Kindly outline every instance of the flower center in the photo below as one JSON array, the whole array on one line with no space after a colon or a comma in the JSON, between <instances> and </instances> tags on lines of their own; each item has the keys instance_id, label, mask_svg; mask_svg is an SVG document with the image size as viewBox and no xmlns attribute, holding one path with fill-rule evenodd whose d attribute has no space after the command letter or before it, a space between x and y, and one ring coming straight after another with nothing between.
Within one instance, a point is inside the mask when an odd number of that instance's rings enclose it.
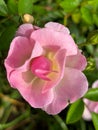
<instances>
[{"instance_id":1,"label":"flower center","mask_svg":"<svg viewBox=\"0 0 98 130\"><path fill-rule=\"evenodd\" d=\"M52 70L52 62L44 56L40 56L35 58L34 58L31 63L31 72L37 76L38 77L42 79L50 81L50 80L47 76L50 72L54 72Z\"/></svg>"}]
</instances>

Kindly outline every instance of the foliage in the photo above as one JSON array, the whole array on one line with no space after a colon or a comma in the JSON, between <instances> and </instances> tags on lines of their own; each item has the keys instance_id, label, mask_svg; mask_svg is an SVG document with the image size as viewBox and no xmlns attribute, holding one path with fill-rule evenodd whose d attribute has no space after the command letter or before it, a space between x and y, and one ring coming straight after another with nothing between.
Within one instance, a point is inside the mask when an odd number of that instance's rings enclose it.
<instances>
[{"instance_id":1,"label":"foliage","mask_svg":"<svg viewBox=\"0 0 98 130\"><path fill-rule=\"evenodd\" d=\"M79 120L81 117L83 113L84 107L84 105L83 101L79 100L77 101L71 105L71 108L70 106L69 110L67 114L66 123L69 124L73 123ZM77 110L78 110L78 111L77 112Z\"/></svg>"},{"instance_id":2,"label":"foliage","mask_svg":"<svg viewBox=\"0 0 98 130\"><path fill-rule=\"evenodd\" d=\"M83 96L86 98L94 101L98 101L98 88L90 88L86 94Z\"/></svg>"},{"instance_id":3,"label":"foliage","mask_svg":"<svg viewBox=\"0 0 98 130\"><path fill-rule=\"evenodd\" d=\"M32 129L36 130L40 129L45 130L45 129L50 130L60 130L58 129L67 130L80 130L98 130L98 116L96 113L92 113L92 121L87 122L82 119L82 113L84 109L84 103L80 100L71 105L70 108L68 107L57 116L48 115L44 112L38 109L33 109L24 101L20 95L16 90L12 90L7 80L6 75L5 69L3 64L4 60L7 55L11 40L12 40L19 25L23 23L23 15L27 13L32 15L35 19L34 24L39 26L43 26L46 22L51 21L55 21L63 24L69 28L74 39L79 47L87 58L88 62L87 69L83 72L86 74L89 84L89 88L94 81L98 79L98 29L97 31L98 25L98 0L46 0L0 0L0 130L5 129L11 128L11 130L16 130L20 129L27 130L32 130ZM91 87L84 97L94 101L98 101L98 89L91 89ZM65 123L68 123L67 127Z\"/></svg>"}]
</instances>

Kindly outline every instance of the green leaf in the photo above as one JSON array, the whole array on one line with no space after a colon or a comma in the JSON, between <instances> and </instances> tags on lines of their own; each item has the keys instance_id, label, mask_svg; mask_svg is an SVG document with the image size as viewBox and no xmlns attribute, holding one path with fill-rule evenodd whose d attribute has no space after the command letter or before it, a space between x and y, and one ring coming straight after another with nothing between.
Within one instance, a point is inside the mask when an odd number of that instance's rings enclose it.
<instances>
[{"instance_id":1,"label":"green leaf","mask_svg":"<svg viewBox=\"0 0 98 130\"><path fill-rule=\"evenodd\" d=\"M16 27L12 25L12 26L7 27L3 33L1 34L0 39L0 50L4 50L2 51L7 50L8 50L8 49L10 45L10 43L15 34L16 28Z\"/></svg>"},{"instance_id":2,"label":"green leaf","mask_svg":"<svg viewBox=\"0 0 98 130\"><path fill-rule=\"evenodd\" d=\"M8 8L11 13L16 14L18 13L18 2L15 0L8 0Z\"/></svg>"},{"instance_id":3,"label":"green leaf","mask_svg":"<svg viewBox=\"0 0 98 130\"><path fill-rule=\"evenodd\" d=\"M85 6L81 7L81 8L80 12L81 10L81 15L83 19L87 24L92 25L93 23L93 17L91 12L91 8L87 7L88 6Z\"/></svg>"},{"instance_id":4,"label":"green leaf","mask_svg":"<svg viewBox=\"0 0 98 130\"><path fill-rule=\"evenodd\" d=\"M85 74L87 74L87 72L90 72L90 74L92 73L92 75L91 78L93 79L93 78L95 79L95 77L97 77L98 75L95 76L95 72L93 72L95 69L96 68L96 62L95 62L95 59L91 57L87 58L87 62L88 64L87 64L85 71L84 70ZM90 53L90 51L92 52L91 54L93 54L95 52L91 49L91 50L88 50L88 48L87 48L87 51ZM86 47L88 47L86 46ZM92 51L93 51L93 52ZM92 73L93 72L93 73ZM91 81L91 80L90 81Z\"/></svg>"},{"instance_id":5,"label":"green leaf","mask_svg":"<svg viewBox=\"0 0 98 130\"><path fill-rule=\"evenodd\" d=\"M64 10L64 11L68 13L71 12L80 4L81 0L64 0L64 1L60 3L60 5Z\"/></svg>"},{"instance_id":6,"label":"green leaf","mask_svg":"<svg viewBox=\"0 0 98 130\"><path fill-rule=\"evenodd\" d=\"M94 22L98 27L98 14L96 13L97 14L94 13L93 16Z\"/></svg>"},{"instance_id":7,"label":"green leaf","mask_svg":"<svg viewBox=\"0 0 98 130\"><path fill-rule=\"evenodd\" d=\"M98 5L98 0L87 0L87 4L91 6L93 6L94 9L97 9Z\"/></svg>"},{"instance_id":8,"label":"green leaf","mask_svg":"<svg viewBox=\"0 0 98 130\"><path fill-rule=\"evenodd\" d=\"M5 16L9 13L8 12L7 6L4 0L0 0L0 14L1 16Z\"/></svg>"},{"instance_id":9,"label":"green leaf","mask_svg":"<svg viewBox=\"0 0 98 130\"><path fill-rule=\"evenodd\" d=\"M98 44L98 30L94 30L96 31L92 31L91 34L90 32L87 38L87 44L91 44L94 45Z\"/></svg>"},{"instance_id":10,"label":"green leaf","mask_svg":"<svg viewBox=\"0 0 98 130\"><path fill-rule=\"evenodd\" d=\"M23 15L27 13L30 14L32 14L33 7L33 3L32 0L19 0L18 7L18 11L20 15Z\"/></svg>"},{"instance_id":11,"label":"green leaf","mask_svg":"<svg viewBox=\"0 0 98 130\"><path fill-rule=\"evenodd\" d=\"M98 114L97 114L93 112L92 115L92 119L95 129L96 130L98 130Z\"/></svg>"},{"instance_id":12,"label":"green leaf","mask_svg":"<svg viewBox=\"0 0 98 130\"><path fill-rule=\"evenodd\" d=\"M82 100L80 99L71 105L67 114L66 123L69 124L73 123L77 121L81 118L84 108L84 104Z\"/></svg>"},{"instance_id":13,"label":"green leaf","mask_svg":"<svg viewBox=\"0 0 98 130\"><path fill-rule=\"evenodd\" d=\"M98 70L96 68L92 70L92 69L91 70L89 69L86 71L85 69L84 72L89 82L89 85L91 86L95 80L98 80L98 73L96 73ZM94 58L91 59L94 60ZM94 65L95 63L93 63ZM93 65L90 65L93 66ZM92 63L91 64L92 64Z\"/></svg>"},{"instance_id":14,"label":"green leaf","mask_svg":"<svg viewBox=\"0 0 98 130\"><path fill-rule=\"evenodd\" d=\"M94 51L94 46L92 44L88 44L87 43L86 48L89 54L90 53L92 55L93 55L95 50Z\"/></svg>"},{"instance_id":15,"label":"green leaf","mask_svg":"<svg viewBox=\"0 0 98 130\"><path fill-rule=\"evenodd\" d=\"M90 88L86 94L85 93L84 98L86 98L94 101L98 101L98 88Z\"/></svg>"}]
</instances>

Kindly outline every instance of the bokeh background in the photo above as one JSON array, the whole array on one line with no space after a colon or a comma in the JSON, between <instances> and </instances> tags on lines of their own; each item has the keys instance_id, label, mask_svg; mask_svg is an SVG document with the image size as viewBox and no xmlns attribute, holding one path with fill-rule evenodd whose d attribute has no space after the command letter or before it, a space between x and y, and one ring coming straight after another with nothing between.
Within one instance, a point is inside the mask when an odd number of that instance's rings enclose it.
<instances>
[{"instance_id":1,"label":"bokeh background","mask_svg":"<svg viewBox=\"0 0 98 130\"><path fill-rule=\"evenodd\" d=\"M18 92L18 91L11 88L7 80L6 76L6 72L4 66L4 60L7 55L9 49L10 43L14 36L17 29L24 21L24 14L29 14L34 17L34 22L32 23L38 26L43 27L46 22L53 21L58 22L65 25L66 26L70 29L71 34L79 48L84 52L82 53L86 56L88 63L88 64L85 71L84 72L86 75L89 83L89 87L91 87L93 82L98 79L98 23L98 0L0 0L0 130L40 130L38 129L45 130L67 130L66 125L66 119L67 115L70 105L63 111L58 115L54 116L48 115L46 113L39 109L35 109L30 107L28 103L24 101L24 100ZM93 121L85 121L81 116L80 118L72 123L67 124L68 130L94 130L94 129L98 130L98 125L96 129ZM98 120L98 116L95 117L97 117L96 121ZM77 110L78 112L78 107ZM78 115L73 115L76 116Z\"/></svg>"}]
</instances>

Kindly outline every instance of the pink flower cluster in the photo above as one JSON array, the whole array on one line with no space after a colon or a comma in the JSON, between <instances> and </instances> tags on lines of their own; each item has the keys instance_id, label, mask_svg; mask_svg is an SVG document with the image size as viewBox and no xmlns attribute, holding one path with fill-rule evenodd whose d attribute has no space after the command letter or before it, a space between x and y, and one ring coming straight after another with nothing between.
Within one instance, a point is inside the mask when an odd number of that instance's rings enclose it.
<instances>
[{"instance_id":1,"label":"pink flower cluster","mask_svg":"<svg viewBox=\"0 0 98 130\"><path fill-rule=\"evenodd\" d=\"M91 114L93 112L98 113L98 102L97 101L93 101L86 99L84 99L85 107L84 111L83 116L84 119L89 121L90 120L92 119ZM97 80L93 83L92 88L97 88L98 86L98 80Z\"/></svg>"},{"instance_id":2,"label":"pink flower cluster","mask_svg":"<svg viewBox=\"0 0 98 130\"><path fill-rule=\"evenodd\" d=\"M32 107L36 108L40 108L47 112L49 114L57 114L62 111L62 110L68 106L69 102L72 103L83 96L86 92L88 88L88 84L87 80L85 76L82 72L85 68L87 63L86 60L85 56L82 55L80 50L78 48L70 34L69 29L64 26L58 23L52 22L46 23L44 28L40 28L32 25L33 24L24 24L20 26L16 34L16 37L12 40L10 48L8 54L7 58L5 60L5 65L7 72L7 77L9 82L12 87L18 89L18 90L23 97Z\"/></svg>"}]
</instances>

